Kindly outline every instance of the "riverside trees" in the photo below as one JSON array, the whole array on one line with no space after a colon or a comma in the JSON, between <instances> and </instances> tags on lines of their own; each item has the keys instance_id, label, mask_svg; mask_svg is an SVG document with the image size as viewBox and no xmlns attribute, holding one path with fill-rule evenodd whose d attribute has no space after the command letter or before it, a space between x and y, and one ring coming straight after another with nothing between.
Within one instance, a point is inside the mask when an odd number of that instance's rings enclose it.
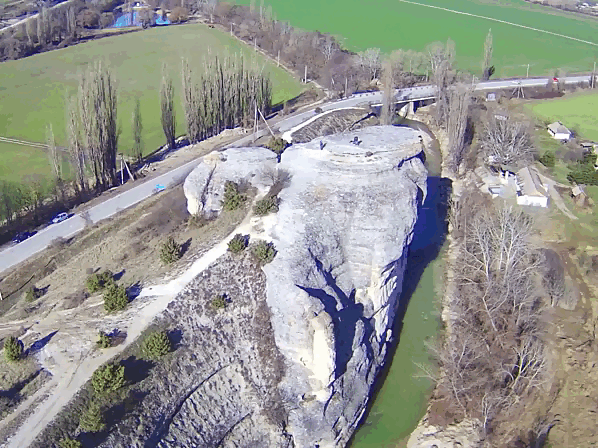
<instances>
[{"instance_id":1,"label":"riverside trees","mask_svg":"<svg viewBox=\"0 0 598 448\"><path fill-rule=\"evenodd\" d=\"M483 203L473 193L452 209L453 228L458 244L458 252L452 265L455 290L450 295L450 315L446 340L436 353L442 368L438 379L439 394L445 398L444 402L456 416L478 418L482 423L482 429L486 437L507 437L499 442L497 446L510 446L512 434L505 435L504 427L509 424L509 416L522 410L547 378L547 357L544 339L546 302L542 299L541 281L542 269L542 253L531 244L532 219L519 209L506 205L490 205Z\"/></svg>"}]
</instances>

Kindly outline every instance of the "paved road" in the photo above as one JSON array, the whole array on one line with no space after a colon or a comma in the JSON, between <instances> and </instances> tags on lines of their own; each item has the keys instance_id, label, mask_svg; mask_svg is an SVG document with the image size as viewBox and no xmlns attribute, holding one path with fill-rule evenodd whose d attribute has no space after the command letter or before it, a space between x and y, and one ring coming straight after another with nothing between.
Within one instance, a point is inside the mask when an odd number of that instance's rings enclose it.
<instances>
[{"instance_id":1,"label":"paved road","mask_svg":"<svg viewBox=\"0 0 598 448\"><path fill-rule=\"evenodd\" d=\"M156 184L167 186L181 182L193 169L197 165L197 161L192 161L184 165L111 198L89 209L89 217L93 223L109 217L147 198L153 194L153 190ZM85 226L85 220L78 214L58 224L52 224L40 231L32 237L20 243L0 252L0 272L5 270L23 261L46 248L57 238L68 238L80 232Z\"/></svg>"},{"instance_id":2,"label":"paved road","mask_svg":"<svg viewBox=\"0 0 598 448\"><path fill-rule=\"evenodd\" d=\"M32 237L18 244L0 252L0 272L14 266L46 248L58 237L69 238L82 230L85 225L84 219L78 214L61 223L52 225L42 230ZM157 184L168 186L181 181L189 174L196 165L198 161L193 161L105 201L89 209L89 216L94 223L111 216L151 196L153 188ZM348 98L327 103L323 103L319 106L323 111L372 104L379 104L382 100L382 92L368 92L355 94ZM476 85L476 90L493 90L514 88L520 83L523 87L545 86L550 78L532 78L516 80L499 80L483 82ZM314 108L282 119L269 125L280 132L288 131L314 116ZM434 97L435 86L422 86L399 90L396 95L400 99L420 99ZM589 80L589 75L567 77L565 81L569 85ZM231 146L240 146L247 145L251 140L253 136L249 135L240 139ZM262 129L259 135L264 135L270 131Z\"/></svg>"}]
</instances>

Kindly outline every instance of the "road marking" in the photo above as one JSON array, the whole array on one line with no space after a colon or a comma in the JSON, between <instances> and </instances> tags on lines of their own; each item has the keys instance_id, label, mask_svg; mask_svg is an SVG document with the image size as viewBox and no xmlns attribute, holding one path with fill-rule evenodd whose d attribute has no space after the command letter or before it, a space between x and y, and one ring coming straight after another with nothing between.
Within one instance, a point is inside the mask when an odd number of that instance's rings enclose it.
<instances>
[{"instance_id":1,"label":"road marking","mask_svg":"<svg viewBox=\"0 0 598 448\"><path fill-rule=\"evenodd\" d=\"M408 0L398 0L398 1L414 5L427 7L457 14L469 16L484 19L517 27L531 30L552 35L598 47L598 44L596 43L584 40L570 36L545 30L535 28L506 21L489 17L479 15L450 9L421 3L415 2Z\"/></svg>"}]
</instances>

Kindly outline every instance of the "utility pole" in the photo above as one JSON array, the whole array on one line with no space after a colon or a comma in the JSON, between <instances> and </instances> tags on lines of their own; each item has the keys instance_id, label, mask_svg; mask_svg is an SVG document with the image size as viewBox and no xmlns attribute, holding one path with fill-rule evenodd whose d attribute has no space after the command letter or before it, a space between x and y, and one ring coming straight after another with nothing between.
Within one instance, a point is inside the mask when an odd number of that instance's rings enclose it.
<instances>
[{"instance_id":1,"label":"utility pole","mask_svg":"<svg viewBox=\"0 0 598 448\"><path fill-rule=\"evenodd\" d=\"M233 24L231 21L230 30L230 35L233 36Z\"/></svg>"},{"instance_id":2,"label":"utility pole","mask_svg":"<svg viewBox=\"0 0 598 448\"><path fill-rule=\"evenodd\" d=\"M258 116L257 101L253 104L255 104L254 124L254 135L253 142L255 142L257 138L258 124Z\"/></svg>"},{"instance_id":3,"label":"utility pole","mask_svg":"<svg viewBox=\"0 0 598 448\"><path fill-rule=\"evenodd\" d=\"M275 136L272 130L269 126L266 120L261 111L261 110L258 109L260 115L267 127L273 138Z\"/></svg>"},{"instance_id":4,"label":"utility pole","mask_svg":"<svg viewBox=\"0 0 598 448\"><path fill-rule=\"evenodd\" d=\"M281 66L280 65L279 61L280 57L280 50L278 50L277 59L277 67Z\"/></svg>"},{"instance_id":5,"label":"utility pole","mask_svg":"<svg viewBox=\"0 0 598 448\"><path fill-rule=\"evenodd\" d=\"M595 80L596 74L595 76L596 68L596 62L594 62L594 65L592 75L592 90L595 86Z\"/></svg>"},{"instance_id":6,"label":"utility pole","mask_svg":"<svg viewBox=\"0 0 598 448\"><path fill-rule=\"evenodd\" d=\"M346 76L345 85L345 97L348 97L348 79Z\"/></svg>"},{"instance_id":7,"label":"utility pole","mask_svg":"<svg viewBox=\"0 0 598 448\"><path fill-rule=\"evenodd\" d=\"M528 62L527 67L526 78L529 78L529 71L530 65Z\"/></svg>"},{"instance_id":8,"label":"utility pole","mask_svg":"<svg viewBox=\"0 0 598 448\"><path fill-rule=\"evenodd\" d=\"M121 185L125 184L124 183L124 174L123 159L123 155L121 154L120 166L121 176Z\"/></svg>"},{"instance_id":9,"label":"utility pole","mask_svg":"<svg viewBox=\"0 0 598 448\"><path fill-rule=\"evenodd\" d=\"M306 64L305 68L304 83L307 83L307 66Z\"/></svg>"}]
</instances>

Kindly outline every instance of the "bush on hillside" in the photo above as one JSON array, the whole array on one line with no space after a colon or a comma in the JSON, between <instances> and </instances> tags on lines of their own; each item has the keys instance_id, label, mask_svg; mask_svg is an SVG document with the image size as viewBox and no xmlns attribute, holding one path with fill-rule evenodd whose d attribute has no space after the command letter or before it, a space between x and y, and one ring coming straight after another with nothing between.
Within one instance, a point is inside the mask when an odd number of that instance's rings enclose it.
<instances>
[{"instance_id":1,"label":"bush on hillside","mask_svg":"<svg viewBox=\"0 0 598 448\"><path fill-rule=\"evenodd\" d=\"M172 344L166 332L164 331L154 331L147 336L143 341L141 349L142 353L145 358L155 360L169 353L172 349Z\"/></svg>"},{"instance_id":2,"label":"bush on hillside","mask_svg":"<svg viewBox=\"0 0 598 448\"><path fill-rule=\"evenodd\" d=\"M273 244L262 240L260 241L253 247L252 252L254 256L261 265L269 264L274 258L276 254L276 251Z\"/></svg>"},{"instance_id":3,"label":"bush on hillside","mask_svg":"<svg viewBox=\"0 0 598 448\"><path fill-rule=\"evenodd\" d=\"M262 199L257 201L254 207L254 213L258 216L264 216L270 213L276 213L278 210L278 200L277 196L267 196Z\"/></svg>"},{"instance_id":4,"label":"bush on hillside","mask_svg":"<svg viewBox=\"0 0 598 448\"><path fill-rule=\"evenodd\" d=\"M23 342L17 338L13 336L8 336L4 342L4 354L7 361L13 362L17 361L22 358L24 347Z\"/></svg>"},{"instance_id":5,"label":"bush on hillside","mask_svg":"<svg viewBox=\"0 0 598 448\"><path fill-rule=\"evenodd\" d=\"M80 428L84 431L93 433L103 431L106 427L102 410L100 405L96 402L92 401L86 411L81 415L79 423Z\"/></svg>"},{"instance_id":6,"label":"bush on hillside","mask_svg":"<svg viewBox=\"0 0 598 448\"><path fill-rule=\"evenodd\" d=\"M114 283L113 279L114 275L111 270L106 270L101 273L96 273L89 275L86 281L86 287L90 293L94 293L99 291L105 288Z\"/></svg>"},{"instance_id":7,"label":"bush on hillside","mask_svg":"<svg viewBox=\"0 0 598 448\"><path fill-rule=\"evenodd\" d=\"M101 395L116 391L126 384L125 377L125 370L124 366L113 364L107 364L100 367L93 373L91 382L93 389L96 394Z\"/></svg>"},{"instance_id":8,"label":"bush on hillside","mask_svg":"<svg viewBox=\"0 0 598 448\"><path fill-rule=\"evenodd\" d=\"M62 448L82 448L82 443L79 441L75 439L69 438L62 438L59 442L59 447Z\"/></svg>"},{"instance_id":9,"label":"bush on hillside","mask_svg":"<svg viewBox=\"0 0 598 448\"><path fill-rule=\"evenodd\" d=\"M239 254L245 250L247 246L248 238L241 234L237 234L228 242L228 251L229 251L235 254Z\"/></svg>"},{"instance_id":10,"label":"bush on hillside","mask_svg":"<svg viewBox=\"0 0 598 448\"><path fill-rule=\"evenodd\" d=\"M43 292L39 289L34 285L33 284L26 292L25 297L25 301L29 303L34 301L41 297L42 293Z\"/></svg>"},{"instance_id":11,"label":"bush on hillside","mask_svg":"<svg viewBox=\"0 0 598 448\"><path fill-rule=\"evenodd\" d=\"M128 302L128 297L124 286L120 286L113 283L106 288L103 296L104 300L104 308L107 312L111 312L123 310L127 306Z\"/></svg>"},{"instance_id":12,"label":"bush on hillside","mask_svg":"<svg viewBox=\"0 0 598 448\"><path fill-rule=\"evenodd\" d=\"M555 157L554 153L546 151L539 159L539 162L545 166L549 168L551 168L555 166Z\"/></svg>"},{"instance_id":13,"label":"bush on hillside","mask_svg":"<svg viewBox=\"0 0 598 448\"><path fill-rule=\"evenodd\" d=\"M218 295L217 295L212 299L211 304L212 308L216 309L217 310L224 309L228 306L228 302L226 300L225 296L221 294L220 294Z\"/></svg>"},{"instance_id":14,"label":"bush on hillside","mask_svg":"<svg viewBox=\"0 0 598 448\"><path fill-rule=\"evenodd\" d=\"M101 348L108 348L112 346L112 339L109 335L102 331L99 331L98 339L97 341L97 345Z\"/></svg>"},{"instance_id":15,"label":"bush on hillside","mask_svg":"<svg viewBox=\"0 0 598 448\"><path fill-rule=\"evenodd\" d=\"M168 237L166 241L162 245L160 253L160 260L165 264L169 264L173 263L181 258L181 246L175 241L173 237Z\"/></svg>"},{"instance_id":16,"label":"bush on hillside","mask_svg":"<svg viewBox=\"0 0 598 448\"><path fill-rule=\"evenodd\" d=\"M594 167L597 156L594 154L588 154L584 156L583 161L571 167L571 170L567 177L570 182L578 184L593 185L598 185L598 171Z\"/></svg>"},{"instance_id":17,"label":"bush on hillside","mask_svg":"<svg viewBox=\"0 0 598 448\"><path fill-rule=\"evenodd\" d=\"M245 195L241 194L236 183L230 181L226 181L225 185L224 198L222 205L224 210L231 211L235 210L241 207L241 206L246 199Z\"/></svg>"}]
</instances>

